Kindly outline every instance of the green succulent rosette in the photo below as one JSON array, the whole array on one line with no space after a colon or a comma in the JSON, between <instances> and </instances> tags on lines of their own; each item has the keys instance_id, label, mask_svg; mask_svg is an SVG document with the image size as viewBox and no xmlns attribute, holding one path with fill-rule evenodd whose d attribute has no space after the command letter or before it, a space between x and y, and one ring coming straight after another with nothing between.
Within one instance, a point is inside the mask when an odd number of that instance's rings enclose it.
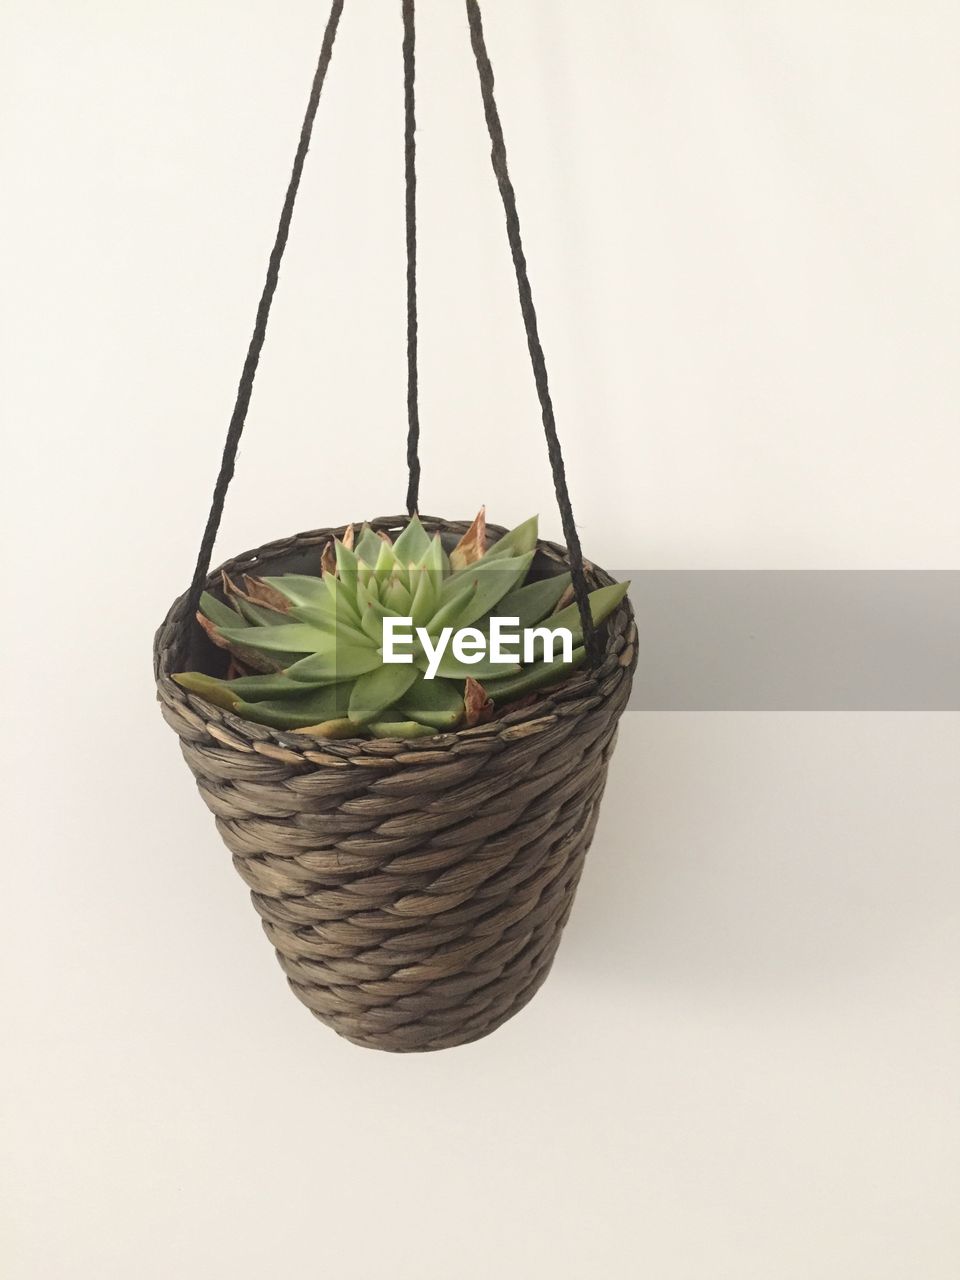
<instances>
[{"instance_id":1,"label":"green succulent rosette","mask_svg":"<svg viewBox=\"0 0 960 1280\"><path fill-rule=\"evenodd\" d=\"M364 525L357 534L351 526L323 550L320 575L290 574L260 578L244 575L242 585L224 574L224 600L204 592L197 619L213 643L231 653L227 679L192 671L173 676L187 690L246 719L279 729L306 731L321 737L409 738L427 736L487 721L503 709L560 681L586 659L583 632L568 573L528 581L538 536L537 517L527 520L488 546L483 510L449 554L436 533L431 537L415 514L395 540ZM405 617L435 640L446 629L471 627L488 637L491 616L518 618L520 631L539 626L570 629L573 647L570 661L547 661L543 653L526 663L463 662L447 647L430 680L428 651L415 637L409 649L411 663L384 662L384 620ZM630 583L622 582L590 592L591 619L599 626L623 598Z\"/></svg>"}]
</instances>

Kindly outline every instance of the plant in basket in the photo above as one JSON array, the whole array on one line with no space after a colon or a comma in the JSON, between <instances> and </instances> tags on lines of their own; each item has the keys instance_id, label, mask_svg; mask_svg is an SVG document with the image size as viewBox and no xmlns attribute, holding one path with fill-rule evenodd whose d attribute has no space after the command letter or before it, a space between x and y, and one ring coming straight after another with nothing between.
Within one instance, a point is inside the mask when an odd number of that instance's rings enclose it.
<instances>
[{"instance_id":1,"label":"plant in basket","mask_svg":"<svg viewBox=\"0 0 960 1280\"><path fill-rule=\"evenodd\" d=\"M568 571L540 577L531 574L537 544L537 519L528 520L488 546L483 510L448 554L439 532L429 535L415 514L395 540L365 523L357 536L352 525L326 544L314 575L243 576L242 583L222 574L222 599L204 591L196 619L214 644L231 654L229 679L191 670L173 675L180 686L251 721L328 738L416 738L482 723L559 682L586 659L583 630ZM593 624L600 625L626 594L627 582L597 588L588 596ZM408 652L396 653L393 642L405 623ZM567 642L555 659L553 635ZM517 647L505 655L501 638ZM500 622L517 629L504 636Z\"/></svg>"},{"instance_id":2,"label":"plant in basket","mask_svg":"<svg viewBox=\"0 0 960 1280\"><path fill-rule=\"evenodd\" d=\"M155 640L155 667L160 704L244 881L295 995L321 1020L355 1043L398 1052L447 1048L488 1034L527 1003L549 973L596 824L608 764L636 665L636 630L625 585L585 564L600 656L592 663L579 642L567 662L538 659L502 674L466 676L446 652L432 681L425 678L432 638L410 664L383 664L374 619L420 615L415 601L429 590L441 597L428 627L451 600L486 608L483 591L502 595L473 621L485 628L503 611L581 637L579 612L568 603L569 552L537 539L531 520L508 532L492 526L481 556L480 524L423 519L375 519L351 539L349 527L298 535L238 557L209 578L197 616L188 593L173 605ZM341 624L351 657L337 657ZM312 681L290 674L302 662ZM364 604L358 623L353 600Z\"/></svg>"},{"instance_id":3,"label":"plant in basket","mask_svg":"<svg viewBox=\"0 0 960 1280\"><path fill-rule=\"evenodd\" d=\"M549 973L595 828L610 758L637 661L636 629L625 585L584 560L570 502L477 0L466 0L467 16L566 545L539 540L535 518L508 531L500 527L419 516L413 3L403 1L407 260L408 516L299 534L233 558L211 575L210 560L246 416L303 166L343 4L333 1L192 584L168 611L154 642L157 696L296 996L322 1021L355 1044L404 1053L464 1044L492 1032L528 1002Z\"/></svg>"}]
</instances>

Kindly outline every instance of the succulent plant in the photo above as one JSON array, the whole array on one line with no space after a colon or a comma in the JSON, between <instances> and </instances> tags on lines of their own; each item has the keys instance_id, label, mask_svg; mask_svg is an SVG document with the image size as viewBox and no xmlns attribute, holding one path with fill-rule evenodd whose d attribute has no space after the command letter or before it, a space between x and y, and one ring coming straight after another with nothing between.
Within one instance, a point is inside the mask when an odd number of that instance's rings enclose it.
<instances>
[{"instance_id":1,"label":"succulent plant","mask_svg":"<svg viewBox=\"0 0 960 1280\"><path fill-rule=\"evenodd\" d=\"M352 525L323 549L319 576L294 573L258 578L244 575L242 585L223 574L223 600L207 592L201 598L197 619L212 642L232 655L226 679L188 671L174 677L185 689L244 718L280 729L305 731L322 737L420 737L481 723L508 706L562 680L585 659L581 621L567 573L527 580L537 544L537 518L527 520L488 546L483 510L448 555L437 533L431 538L415 514L395 540L364 525L357 534ZM542 625L568 628L574 644L570 662L547 662L541 654L528 663L461 662L448 648L435 665L435 678L427 679L430 662L423 643L412 642L413 663L384 662L384 619L408 617L430 637L439 637L444 628L474 627L486 635L493 615L519 619L520 630ZM590 592L591 617L599 625L623 598L629 583L619 583Z\"/></svg>"}]
</instances>

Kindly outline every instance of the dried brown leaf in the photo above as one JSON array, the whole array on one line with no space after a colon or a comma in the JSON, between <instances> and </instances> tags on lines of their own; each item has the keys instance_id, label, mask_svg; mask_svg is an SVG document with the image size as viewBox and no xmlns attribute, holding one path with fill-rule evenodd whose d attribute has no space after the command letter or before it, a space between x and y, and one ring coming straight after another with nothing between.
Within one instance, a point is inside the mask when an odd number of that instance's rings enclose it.
<instances>
[{"instance_id":1,"label":"dried brown leaf","mask_svg":"<svg viewBox=\"0 0 960 1280\"><path fill-rule=\"evenodd\" d=\"M231 597L239 597L246 598L245 594L233 581L228 575L225 570L221 570L221 578L224 594L228 599Z\"/></svg>"},{"instance_id":2,"label":"dried brown leaf","mask_svg":"<svg viewBox=\"0 0 960 1280\"><path fill-rule=\"evenodd\" d=\"M227 575L225 571L221 571L222 583L225 597L242 600L246 603L270 609L275 612L283 614L289 612L291 606L290 602L282 593L258 579L244 574L244 587L242 588Z\"/></svg>"},{"instance_id":3,"label":"dried brown leaf","mask_svg":"<svg viewBox=\"0 0 960 1280\"><path fill-rule=\"evenodd\" d=\"M553 614L559 613L563 609L569 606L575 599L575 591L571 582L565 589L553 610Z\"/></svg>"},{"instance_id":4,"label":"dried brown leaf","mask_svg":"<svg viewBox=\"0 0 960 1280\"><path fill-rule=\"evenodd\" d=\"M244 574L244 585L246 589L246 599L250 602L269 608L279 613L288 613L291 607L290 601L280 591L257 578Z\"/></svg>"},{"instance_id":5,"label":"dried brown leaf","mask_svg":"<svg viewBox=\"0 0 960 1280\"><path fill-rule=\"evenodd\" d=\"M225 639L215 624L198 611L197 621L212 643L217 647L225 650L231 654L233 659L240 663L249 671L268 673L282 670L282 664L279 659L272 659L267 655L248 648L239 643L232 642Z\"/></svg>"},{"instance_id":6,"label":"dried brown leaf","mask_svg":"<svg viewBox=\"0 0 960 1280\"><path fill-rule=\"evenodd\" d=\"M330 539L324 547L321 558L321 575L325 574L336 575L336 553L334 540Z\"/></svg>"},{"instance_id":7,"label":"dried brown leaf","mask_svg":"<svg viewBox=\"0 0 960 1280\"><path fill-rule=\"evenodd\" d=\"M197 621L212 643L219 648L226 650L230 649L229 642L223 637L214 623L199 611L196 614Z\"/></svg>"},{"instance_id":8,"label":"dried brown leaf","mask_svg":"<svg viewBox=\"0 0 960 1280\"><path fill-rule=\"evenodd\" d=\"M464 568L482 558L486 551L486 534L485 507L481 507L474 521L450 554L450 562L452 569L456 570Z\"/></svg>"},{"instance_id":9,"label":"dried brown leaf","mask_svg":"<svg viewBox=\"0 0 960 1280\"><path fill-rule=\"evenodd\" d=\"M492 719L494 711L494 705L480 682L468 677L465 682L464 698L465 712L463 723L464 727L471 727L488 722Z\"/></svg>"}]
</instances>

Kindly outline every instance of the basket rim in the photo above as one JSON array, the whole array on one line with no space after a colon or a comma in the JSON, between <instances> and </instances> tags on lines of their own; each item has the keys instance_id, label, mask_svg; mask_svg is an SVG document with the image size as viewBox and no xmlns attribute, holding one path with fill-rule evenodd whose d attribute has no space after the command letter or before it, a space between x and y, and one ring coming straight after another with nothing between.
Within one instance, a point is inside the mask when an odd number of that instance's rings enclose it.
<instances>
[{"instance_id":1,"label":"basket rim","mask_svg":"<svg viewBox=\"0 0 960 1280\"><path fill-rule=\"evenodd\" d=\"M202 727L223 746L240 750L309 758L329 764L361 755L369 757L408 755L413 759L474 741L479 749L484 739L504 738L508 741L548 728L559 716L591 708L612 695L624 677L631 681L637 658L635 615L628 594L603 625L603 657L596 669L582 667L548 690L534 703L472 728L455 729L416 739L351 737L332 740L298 730L282 730L250 721L188 692L170 677L182 668L179 658L186 637L198 624L186 618L186 591L173 601L154 638L153 657L158 699L198 729ZM223 569L230 573L263 569L263 563L315 546L319 549L333 536L342 537L347 524L300 532L228 558L210 572L205 582L206 589L218 587ZM462 534L472 523L421 514L420 520L430 532ZM538 538L537 549L561 565L569 565L569 555L564 545ZM408 515L371 518L366 521L374 530L395 531L407 524ZM587 581L592 587L612 584L617 580L590 561L584 560ZM487 524L487 531L499 538L507 531L503 525Z\"/></svg>"}]
</instances>

